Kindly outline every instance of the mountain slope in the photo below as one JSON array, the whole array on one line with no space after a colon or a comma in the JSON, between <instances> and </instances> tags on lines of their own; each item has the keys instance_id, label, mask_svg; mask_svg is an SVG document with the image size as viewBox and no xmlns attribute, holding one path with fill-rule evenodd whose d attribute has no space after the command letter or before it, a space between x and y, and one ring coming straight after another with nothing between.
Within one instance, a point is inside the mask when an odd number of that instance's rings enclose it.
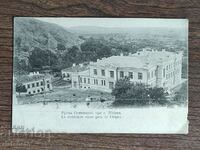
<instances>
[{"instance_id":1,"label":"mountain slope","mask_svg":"<svg viewBox=\"0 0 200 150\"><path fill-rule=\"evenodd\" d=\"M42 49L48 49L55 52L55 51L59 50L59 46L57 45L61 45L66 48L74 45L78 45L82 42L81 41L76 35L69 32L65 29L55 24L47 23L33 18L21 17L16 17L14 20L14 46L15 50L19 52L18 54L25 52L29 52L35 48L33 47L38 47Z\"/></svg>"}]
</instances>

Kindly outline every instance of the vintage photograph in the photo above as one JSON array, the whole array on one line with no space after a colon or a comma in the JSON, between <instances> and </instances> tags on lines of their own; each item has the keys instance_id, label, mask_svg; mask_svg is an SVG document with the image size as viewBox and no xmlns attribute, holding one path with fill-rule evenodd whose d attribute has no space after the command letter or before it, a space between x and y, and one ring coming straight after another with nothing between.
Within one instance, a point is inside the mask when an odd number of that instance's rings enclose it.
<instances>
[{"instance_id":1,"label":"vintage photograph","mask_svg":"<svg viewBox=\"0 0 200 150\"><path fill-rule=\"evenodd\" d=\"M22 132L31 132L31 129L46 130L53 132L83 133L188 133L188 127L187 115L188 107L188 19L156 19L134 18L81 18L59 17L14 17L13 62L13 133L16 127L23 127Z\"/></svg>"}]
</instances>

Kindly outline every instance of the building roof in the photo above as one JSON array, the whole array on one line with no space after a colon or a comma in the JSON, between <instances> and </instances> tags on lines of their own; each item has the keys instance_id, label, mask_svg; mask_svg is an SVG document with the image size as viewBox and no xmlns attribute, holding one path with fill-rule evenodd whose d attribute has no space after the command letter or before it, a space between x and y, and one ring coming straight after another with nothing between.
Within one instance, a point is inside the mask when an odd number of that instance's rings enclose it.
<instances>
[{"instance_id":1,"label":"building roof","mask_svg":"<svg viewBox=\"0 0 200 150\"><path fill-rule=\"evenodd\" d=\"M113 56L106 58L100 59L102 60L97 60L97 62L91 64L95 65L106 66L123 67L140 68L146 69L156 66L160 63L172 60L176 57L179 53L164 51L156 51L152 50L150 51L144 50L133 54L129 54L129 56Z\"/></svg>"},{"instance_id":2,"label":"building roof","mask_svg":"<svg viewBox=\"0 0 200 150\"><path fill-rule=\"evenodd\" d=\"M50 75L38 74L33 74L31 75L23 75L16 78L16 82L19 83L27 83L40 80L46 78L44 79L49 78L50 78Z\"/></svg>"},{"instance_id":3,"label":"building roof","mask_svg":"<svg viewBox=\"0 0 200 150\"><path fill-rule=\"evenodd\" d=\"M143 67L144 63L142 60L136 57L128 56L111 56L111 57L100 60L99 60L95 63L94 64L103 66L110 65L118 67L130 67L139 68Z\"/></svg>"},{"instance_id":4,"label":"building roof","mask_svg":"<svg viewBox=\"0 0 200 150\"><path fill-rule=\"evenodd\" d=\"M61 71L68 72L81 72L89 69L88 66L89 65L81 65L83 66L79 65L75 65L77 66L73 66L69 68L64 69Z\"/></svg>"}]
</instances>

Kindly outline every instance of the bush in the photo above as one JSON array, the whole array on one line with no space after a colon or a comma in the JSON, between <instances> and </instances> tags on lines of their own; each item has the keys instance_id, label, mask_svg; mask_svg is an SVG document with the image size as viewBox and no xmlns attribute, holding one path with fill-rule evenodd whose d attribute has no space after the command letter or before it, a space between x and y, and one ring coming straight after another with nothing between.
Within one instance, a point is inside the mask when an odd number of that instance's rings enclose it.
<instances>
[{"instance_id":1,"label":"bush","mask_svg":"<svg viewBox=\"0 0 200 150\"><path fill-rule=\"evenodd\" d=\"M115 102L112 104L117 105L142 105L140 106L147 105L153 105L155 104L160 105L164 105L168 103L168 101L166 97L165 98L165 93L163 88L156 88L158 87L149 88L143 84L135 84L130 82L129 78L125 78L123 79L119 79L121 80L117 81L115 87L112 91L112 95L115 96Z\"/></svg>"}]
</instances>

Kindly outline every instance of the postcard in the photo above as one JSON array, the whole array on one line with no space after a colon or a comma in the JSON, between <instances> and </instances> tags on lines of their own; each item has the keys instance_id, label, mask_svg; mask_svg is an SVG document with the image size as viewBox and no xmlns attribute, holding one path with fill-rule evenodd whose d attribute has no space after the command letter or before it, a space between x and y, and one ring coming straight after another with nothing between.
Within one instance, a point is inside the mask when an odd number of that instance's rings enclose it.
<instances>
[{"instance_id":1,"label":"postcard","mask_svg":"<svg viewBox=\"0 0 200 150\"><path fill-rule=\"evenodd\" d=\"M76 133L131 133L154 134L188 134L188 121L187 117L188 111L188 19L120 18L91 18L69 17L14 17L13 31L14 35L13 44L13 78L12 99L13 103L12 112L12 131L15 133Z\"/></svg>"}]
</instances>

